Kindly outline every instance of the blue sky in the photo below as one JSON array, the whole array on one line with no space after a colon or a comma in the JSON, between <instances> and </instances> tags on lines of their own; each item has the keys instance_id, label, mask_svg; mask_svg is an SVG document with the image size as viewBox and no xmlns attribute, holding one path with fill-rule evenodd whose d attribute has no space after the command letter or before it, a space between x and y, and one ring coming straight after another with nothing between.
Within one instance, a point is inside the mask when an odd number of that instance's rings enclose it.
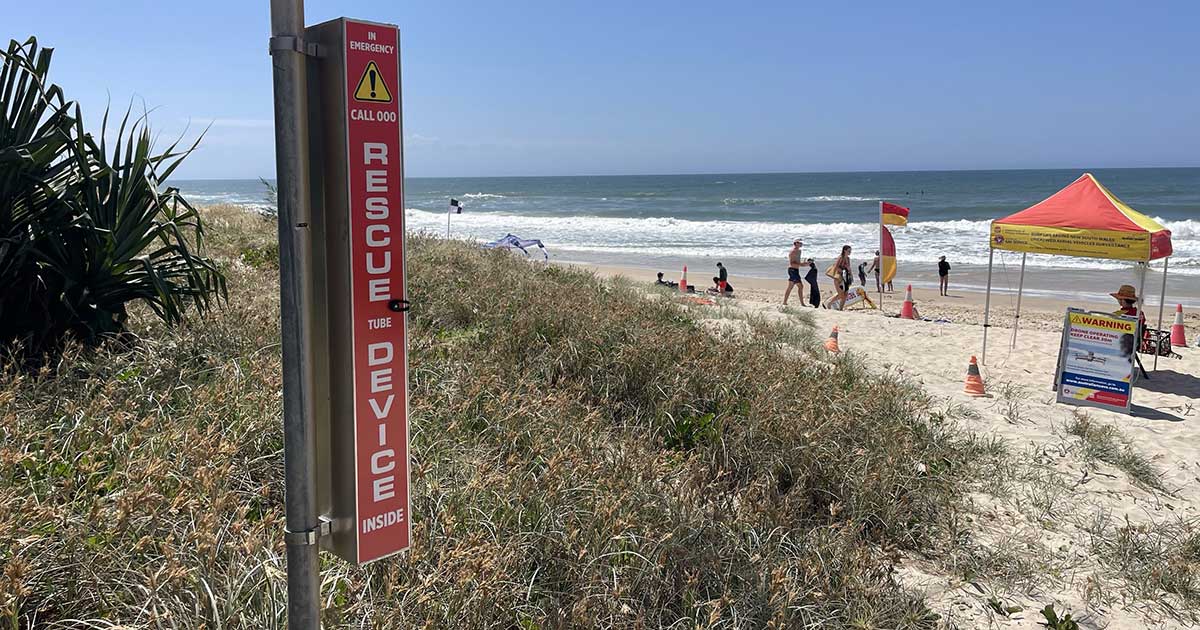
<instances>
[{"instance_id":1,"label":"blue sky","mask_svg":"<svg viewBox=\"0 0 1200 630\"><path fill-rule=\"evenodd\" d=\"M611 1L408 2L308 0L306 12L310 25L342 14L401 25L407 175L452 176L1152 166L1200 166L1200 55L1194 41L1200 2L854 2L656 2ZM97 120L107 100L122 108L132 97L152 108L152 125L166 136L213 127L178 176L194 178L270 178L274 167L267 0L60 2L7 2L0 36L22 39L33 33L56 50L51 76Z\"/></svg>"}]
</instances>

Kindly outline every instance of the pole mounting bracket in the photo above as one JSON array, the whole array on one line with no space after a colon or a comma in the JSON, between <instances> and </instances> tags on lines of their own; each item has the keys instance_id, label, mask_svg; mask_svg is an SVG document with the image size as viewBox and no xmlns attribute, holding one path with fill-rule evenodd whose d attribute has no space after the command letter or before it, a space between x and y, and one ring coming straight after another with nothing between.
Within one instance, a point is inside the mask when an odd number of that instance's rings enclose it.
<instances>
[{"instance_id":1,"label":"pole mounting bracket","mask_svg":"<svg viewBox=\"0 0 1200 630\"><path fill-rule=\"evenodd\" d=\"M319 44L306 42L301 37L287 36L274 36L269 39L269 54L273 56L276 52L283 51L289 51L298 52L307 56L314 57L322 57Z\"/></svg>"},{"instance_id":2,"label":"pole mounting bracket","mask_svg":"<svg viewBox=\"0 0 1200 630\"><path fill-rule=\"evenodd\" d=\"M320 537L332 534L332 521L325 516L321 516L317 527L312 529L300 531L293 531L286 528L284 530L285 543L289 546L301 546L314 545L318 543Z\"/></svg>"}]
</instances>

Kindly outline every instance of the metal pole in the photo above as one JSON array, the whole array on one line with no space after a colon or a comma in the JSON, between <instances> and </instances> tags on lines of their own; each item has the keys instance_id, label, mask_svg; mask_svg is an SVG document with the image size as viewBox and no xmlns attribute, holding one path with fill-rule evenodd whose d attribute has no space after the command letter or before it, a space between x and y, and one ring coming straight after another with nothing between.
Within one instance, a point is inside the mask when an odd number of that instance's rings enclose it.
<instances>
[{"instance_id":1,"label":"metal pole","mask_svg":"<svg viewBox=\"0 0 1200 630\"><path fill-rule=\"evenodd\" d=\"M1160 331L1162 330L1163 313L1165 302L1165 291L1169 258L1164 258L1164 264L1162 286L1160 296L1160 305L1156 329ZM1154 363L1151 371L1156 371L1157 367L1157 363L1159 356L1158 348L1155 349Z\"/></svg>"},{"instance_id":2,"label":"metal pole","mask_svg":"<svg viewBox=\"0 0 1200 630\"><path fill-rule=\"evenodd\" d=\"M1140 346L1142 340L1146 332L1144 321L1144 296L1145 278L1148 266L1148 262L1139 262L1140 269L1139 278L1139 285L1137 291L1138 298L1137 303L1138 322L1135 329L1137 332L1135 340L1135 348Z\"/></svg>"},{"instance_id":3,"label":"metal pole","mask_svg":"<svg viewBox=\"0 0 1200 630\"><path fill-rule=\"evenodd\" d=\"M305 53L303 0L270 0L271 28L270 50L273 70L275 137L278 189L278 229L280 252L280 295L283 374L283 408L288 612L287 619L289 630L319 630L319 571L317 538L319 525L316 502L315 401L315 382L312 349L312 240L308 158L306 57Z\"/></svg>"},{"instance_id":4,"label":"metal pole","mask_svg":"<svg viewBox=\"0 0 1200 630\"><path fill-rule=\"evenodd\" d=\"M1027 252L1023 252L1019 281L1018 291L1012 337L1010 344L1010 348L1015 348L1019 325L1019 321L1023 289L1023 280L1026 264Z\"/></svg>"},{"instance_id":5,"label":"metal pole","mask_svg":"<svg viewBox=\"0 0 1200 630\"><path fill-rule=\"evenodd\" d=\"M1138 263L1141 267L1139 284L1137 292L1138 299L1137 304L1137 308L1139 317L1139 321L1144 318L1144 296L1145 278L1148 267L1148 262L1144 263Z\"/></svg>"},{"instance_id":6,"label":"metal pole","mask_svg":"<svg viewBox=\"0 0 1200 630\"><path fill-rule=\"evenodd\" d=\"M994 250L989 246L989 252L988 275L985 293L985 317L983 327L984 327L981 363L986 365L987 336L990 325L990 294L992 283L992 274Z\"/></svg>"},{"instance_id":7,"label":"metal pole","mask_svg":"<svg viewBox=\"0 0 1200 630\"><path fill-rule=\"evenodd\" d=\"M447 215L446 238L449 239L450 235L450 226L451 216L451 212L448 208Z\"/></svg>"}]
</instances>

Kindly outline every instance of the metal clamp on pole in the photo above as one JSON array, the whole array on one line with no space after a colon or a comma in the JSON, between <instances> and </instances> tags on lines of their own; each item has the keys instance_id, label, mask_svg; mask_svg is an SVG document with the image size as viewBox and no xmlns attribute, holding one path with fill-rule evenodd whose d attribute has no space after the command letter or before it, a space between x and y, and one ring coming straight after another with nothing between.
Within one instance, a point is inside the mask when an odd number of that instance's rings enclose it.
<instances>
[{"instance_id":1,"label":"metal clamp on pole","mask_svg":"<svg viewBox=\"0 0 1200 630\"><path fill-rule=\"evenodd\" d=\"M274 36L269 39L269 54L273 55L279 51L292 51L313 57L321 57L319 46L315 43L307 43L302 39L298 37L288 36Z\"/></svg>"},{"instance_id":2,"label":"metal clamp on pole","mask_svg":"<svg viewBox=\"0 0 1200 630\"><path fill-rule=\"evenodd\" d=\"M330 535L332 531L332 521L322 516L318 527L313 529L302 531L293 531L289 530L285 527L284 531L285 535L285 543L290 546L299 546L314 545L318 543L320 537Z\"/></svg>"},{"instance_id":3,"label":"metal clamp on pole","mask_svg":"<svg viewBox=\"0 0 1200 630\"><path fill-rule=\"evenodd\" d=\"M406 312L410 310L411 304L408 300L400 299L396 299L389 301L388 306L389 310L396 312Z\"/></svg>"}]
</instances>

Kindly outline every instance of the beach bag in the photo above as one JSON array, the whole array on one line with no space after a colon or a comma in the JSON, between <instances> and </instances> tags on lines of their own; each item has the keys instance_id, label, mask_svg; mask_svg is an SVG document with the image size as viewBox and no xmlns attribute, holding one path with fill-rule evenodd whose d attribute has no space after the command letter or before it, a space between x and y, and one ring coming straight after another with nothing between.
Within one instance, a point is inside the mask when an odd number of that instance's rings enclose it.
<instances>
[{"instance_id":1,"label":"beach bag","mask_svg":"<svg viewBox=\"0 0 1200 630\"><path fill-rule=\"evenodd\" d=\"M837 261L836 261L828 267L825 271L825 275L835 280L839 280L839 276L837 268Z\"/></svg>"}]
</instances>

